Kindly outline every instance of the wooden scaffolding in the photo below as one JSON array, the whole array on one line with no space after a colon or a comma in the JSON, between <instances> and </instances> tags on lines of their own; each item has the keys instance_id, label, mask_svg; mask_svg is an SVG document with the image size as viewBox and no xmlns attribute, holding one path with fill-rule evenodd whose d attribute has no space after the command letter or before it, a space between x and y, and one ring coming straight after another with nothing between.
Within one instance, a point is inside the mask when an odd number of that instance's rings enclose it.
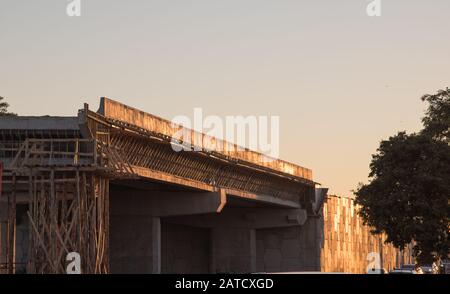
<instances>
[{"instance_id":1,"label":"wooden scaffolding","mask_svg":"<svg viewBox=\"0 0 450 294\"><path fill-rule=\"evenodd\" d=\"M15 157L9 166L2 185L9 187L4 193L8 203L7 222L7 243L3 254L6 258L6 273L15 273L15 243L16 199L18 191L25 191L28 206L27 217L29 224L28 247L26 273L65 273L68 262L67 255L72 252L78 253L81 260L81 273L109 273L109 182L112 177L134 176L131 167L123 161L119 151L111 148L108 143L102 140L64 139L27 139L18 149Z\"/></svg>"}]
</instances>

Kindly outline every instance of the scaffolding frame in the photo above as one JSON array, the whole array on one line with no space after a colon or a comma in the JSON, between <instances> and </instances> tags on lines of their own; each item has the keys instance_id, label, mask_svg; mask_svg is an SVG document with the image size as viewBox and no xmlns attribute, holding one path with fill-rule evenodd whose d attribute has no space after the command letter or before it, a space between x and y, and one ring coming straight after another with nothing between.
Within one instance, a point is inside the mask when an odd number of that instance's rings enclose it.
<instances>
[{"instance_id":1,"label":"scaffolding frame","mask_svg":"<svg viewBox=\"0 0 450 294\"><path fill-rule=\"evenodd\" d=\"M7 197L7 243L5 247L6 261L4 265L8 274L15 274L16 204L16 193L21 190L27 195L28 203L27 219L29 224L27 273L67 273L67 255L73 251L81 255L81 273L109 273L109 182L112 177L133 177L133 170L122 158L120 152L110 147L107 141L94 139L76 139L26 139L18 148L15 156L4 175L2 186L8 186Z\"/></svg>"}]
</instances>

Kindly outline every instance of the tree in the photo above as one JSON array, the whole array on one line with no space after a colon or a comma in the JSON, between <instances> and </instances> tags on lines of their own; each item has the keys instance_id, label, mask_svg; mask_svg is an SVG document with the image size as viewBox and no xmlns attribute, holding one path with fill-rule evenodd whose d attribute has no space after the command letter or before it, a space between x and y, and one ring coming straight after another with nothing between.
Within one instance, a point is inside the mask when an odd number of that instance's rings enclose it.
<instances>
[{"instance_id":1,"label":"tree","mask_svg":"<svg viewBox=\"0 0 450 294\"><path fill-rule=\"evenodd\" d=\"M428 94L423 96L422 99L423 101L427 101L429 104L426 115L422 120L425 127L422 133L435 139L440 140L446 141L448 144L450 141L450 89L446 87L446 90L439 90L436 94L432 95Z\"/></svg>"},{"instance_id":2,"label":"tree","mask_svg":"<svg viewBox=\"0 0 450 294\"><path fill-rule=\"evenodd\" d=\"M17 114L9 112L8 113L9 104L6 102L2 100L5 98L0 96L0 116L14 116Z\"/></svg>"},{"instance_id":3,"label":"tree","mask_svg":"<svg viewBox=\"0 0 450 294\"><path fill-rule=\"evenodd\" d=\"M447 257L450 251L450 146L447 142L450 113L448 106L448 90L440 91L435 95L425 95L423 99L430 104L423 120L425 128L418 134L408 134L401 132L381 142L376 154L374 154L370 166L370 183L366 185L360 185L356 191L356 202L361 208L359 212L365 223L373 228L373 233L385 233L387 237L386 242L390 242L396 247L402 249L414 240L414 253L419 263L427 263Z\"/></svg>"}]
</instances>

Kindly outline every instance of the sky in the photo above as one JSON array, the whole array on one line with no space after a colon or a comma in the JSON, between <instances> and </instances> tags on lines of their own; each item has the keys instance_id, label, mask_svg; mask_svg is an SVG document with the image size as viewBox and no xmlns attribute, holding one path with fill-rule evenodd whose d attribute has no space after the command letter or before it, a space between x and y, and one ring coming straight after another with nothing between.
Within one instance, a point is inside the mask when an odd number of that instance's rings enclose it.
<instances>
[{"instance_id":1,"label":"sky","mask_svg":"<svg viewBox=\"0 0 450 294\"><path fill-rule=\"evenodd\" d=\"M161 0L157 1L81 0L81 15L69 17L65 7L72 1L58 0L0 0L0 93L11 105L10 110L21 115L55 115L74 116L86 101L93 110L97 109L100 97L105 96L168 119L181 115L192 116L194 107L202 107L204 115L233 116L280 116L280 158L313 169L314 179L335 194L346 196L361 182L368 183L369 163L381 140L402 131L413 132L421 128L421 118L426 105L420 100L421 96L450 86L450 0L381 0L381 15L369 17L365 11L370 0L258 0Z\"/></svg>"}]
</instances>

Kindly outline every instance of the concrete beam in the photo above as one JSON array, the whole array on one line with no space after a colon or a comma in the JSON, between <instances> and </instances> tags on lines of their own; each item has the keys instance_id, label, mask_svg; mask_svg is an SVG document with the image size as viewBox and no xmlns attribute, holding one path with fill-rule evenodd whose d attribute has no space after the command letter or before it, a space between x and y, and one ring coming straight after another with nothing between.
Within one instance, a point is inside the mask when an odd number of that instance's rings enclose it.
<instances>
[{"instance_id":1,"label":"concrete beam","mask_svg":"<svg viewBox=\"0 0 450 294\"><path fill-rule=\"evenodd\" d=\"M225 189L227 195L233 196L253 201L261 203L283 207L288 208L300 208L300 204L296 202L293 201L267 195L263 195L231 189Z\"/></svg>"},{"instance_id":2,"label":"concrete beam","mask_svg":"<svg viewBox=\"0 0 450 294\"><path fill-rule=\"evenodd\" d=\"M112 206L111 215L148 215L162 217L214 213L218 212L224 204L224 199L220 192L162 192L152 191L152 192L140 190L141 191L132 190L129 192L124 190L122 191L112 191L115 202Z\"/></svg>"},{"instance_id":3,"label":"concrete beam","mask_svg":"<svg viewBox=\"0 0 450 294\"><path fill-rule=\"evenodd\" d=\"M265 204L269 207L276 207L292 209L300 209L300 204L290 200L286 200L271 196L254 194L235 190L225 189L221 189L217 192L171 191L157 191L139 190L131 188L129 189L112 189L111 192L117 205L113 205L111 213L114 215L125 215L129 214L136 215L150 215L163 217L213 213L215 212L219 213L227 206L227 197L233 197L247 201L256 203Z\"/></svg>"},{"instance_id":4,"label":"concrete beam","mask_svg":"<svg viewBox=\"0 0 450 294\"><path fill-rule=\"evenodd\" d=\"M302 209L258 208L226 207L221 214L209 214L175 217L166 218L166 221L171 223L178 224L209 228L224 227L235 227L253 229L301 226L307 221L307 214L306 210Z\"/></svg>"},{"instance_id":5,"label":"concrete beam","mask_svg":"<svg viewBox=\"0 0 450 294\"><path fill-rule=\"evenodd\" d=\"M174 175L164 173L160 171L154 171L150 169L133 165L132 168L134 173L139 176L143 178L155 180L161 182L170 183L181 186L198 189L204 191L208 191L212 192L216 189L212 186L201 182L179 177Z\"/></svg>"},{"instance_id":6,"label":"concrete beam","mask_svg":"<svg viewBox=\"0 0 450 294\"><path fill-rule=\"evenodd\" d=\"M5 130L42 130L46 131L51 130L79 130L79 124L78 117L69 117L47 116L9 116L4 116L0 121L0 129Z\"/></svg>"},{"instance_id":7,"label":"concrete beam","mask_svg":"<svg viewBox=\"0 0 450 294\"><path fill-rule=\"evenodd\" d=\"M328 188L315 188L315 197L314 202L312 205L312 209L314 214L319 214L322 208L328 192Z\"/></svg>"}]
</instances>

